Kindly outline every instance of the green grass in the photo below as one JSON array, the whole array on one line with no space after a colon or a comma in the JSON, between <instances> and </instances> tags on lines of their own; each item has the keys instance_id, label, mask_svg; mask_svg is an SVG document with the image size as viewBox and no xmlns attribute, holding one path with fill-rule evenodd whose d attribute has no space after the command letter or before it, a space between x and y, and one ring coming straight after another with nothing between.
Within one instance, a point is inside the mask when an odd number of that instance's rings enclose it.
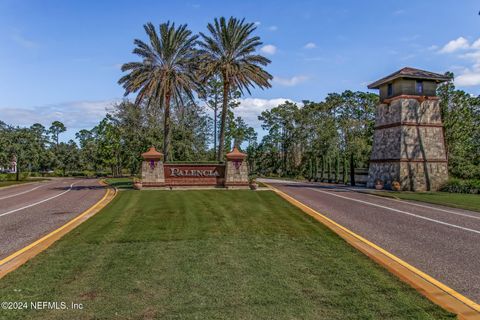
<instances>
[{"instance_id":1,"label":"green grass","mask_svg":"<svg viewBox=\"0 0 480 320\"><path fill-rule=\"evenodd\" d=\"M131 178L107 178L109 179L105 179L106 183L119 189L133 189L133 179Z\"/></svg>"},{"instance_id":2,"label":"green grass","mask_svg":"<svg viewBox=\"0 0 480 320\"><path fill-rule=\"evenodd\" d=\"M18 311L0 310L0 319L445 319L454 317L435 305L354 249L325 227L270 191L254 192L248 190L162 191L127 191L121 193L101 212L83 224L46 251L0 281L0 295L2 301L60 301L82 303L85 308L81 311L68 310Z\"/></svg>"},{"instance_id":3,"label":"green grass","mask_svg":"<svg viewBox=\"0 0 480 320\"><path fill-rule=\"evenodd\" d=\"M369 191L370 193L381 196L397 198L405 200L411 200L447 206L457 208L476 211L480 212L480 195L455 193L441 192L401 192L379 191Z\"/></svg>"}]
</instances>

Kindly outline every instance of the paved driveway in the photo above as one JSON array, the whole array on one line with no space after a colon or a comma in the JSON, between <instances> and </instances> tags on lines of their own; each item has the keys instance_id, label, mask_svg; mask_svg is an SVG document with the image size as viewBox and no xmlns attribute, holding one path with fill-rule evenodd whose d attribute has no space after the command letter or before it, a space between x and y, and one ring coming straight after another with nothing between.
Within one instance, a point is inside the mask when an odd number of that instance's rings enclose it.
<instances>
[{"instance_id":1,"label":"paved driveway","mask_svg":"<svg viewBox=\"0 0 480 320\"><path fill-rule=\"evenodd\" d=\"M79 179L63 178L6 188L0 188L0 259L1 259L31 243L61 226L90 207L103 197L106 191L104 187L100 185L97 179Z\"/></svg>"},{"instance_id":2,"label":"paved driveway","mask_svg":"<svg viewBox=\"0 0 480 320\"><path fill-rule=\"evenodd\" d=\"M347 188L318 183L299 183L284 181L264 180L300 201L390 252L478 303L480 302L480 213L476 212L411 201L402 201L370 195L353 191Z\"/></svg>"}]
</instances>

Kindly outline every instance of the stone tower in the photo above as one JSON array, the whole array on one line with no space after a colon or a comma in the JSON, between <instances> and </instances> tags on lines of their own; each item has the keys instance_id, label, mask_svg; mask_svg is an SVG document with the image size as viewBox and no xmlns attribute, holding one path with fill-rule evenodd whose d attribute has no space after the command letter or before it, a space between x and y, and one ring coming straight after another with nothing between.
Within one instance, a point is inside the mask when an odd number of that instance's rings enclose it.
<instances>
[{"instance_id":1,"label":"stone tower","mask_svg":"<svg viewBox=\"0 0 480 320\"><path fill-rule=\"evenodd\" d=\"M436 190L448 179L447 161L444 138L443 126L441 118L439 100L436 96L436 88L439 83L450 80L444 75L407 67L369 85L368 89L380 89L380 103L376 109L376 114L373 146L369 169L367 187L373 187L376 180L380 180L384 183L386 188L390 188L393 181L398 181L403 190L422 191Z\"/></svg>"}]
</instances>

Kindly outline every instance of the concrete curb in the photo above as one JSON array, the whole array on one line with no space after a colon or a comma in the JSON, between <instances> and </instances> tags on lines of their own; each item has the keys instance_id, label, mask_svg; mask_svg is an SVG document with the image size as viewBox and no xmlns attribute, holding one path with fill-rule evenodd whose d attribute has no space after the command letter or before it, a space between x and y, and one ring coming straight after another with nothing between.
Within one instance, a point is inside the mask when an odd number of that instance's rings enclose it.
<instances>
[{"instance_id":1,"label":"concrete curb","mask_svg":"<svg viewBox=\"0 0 480 320\"><path fill-rule=\"evenodd\" d=\"M459 319L480 320L480 306L471 300L442 283L414 267L392 254L332 220L297 200L267 183L263 182L273 191L293 205L297 207L326 226L354 247L385 268L406 283L413 287L420 293L439 306L457 315Z\"/></svg>"},{"instance_id":2,"label":"concrete curb","mask_svg":"<svg viewBox=\"0 0 480 320\"><path fill-rule=\"evenodd\" d=\"M0 261L0 279L9 273L13 271L40 253L45 250L55 242L97 213L109 203L117 195L117 189L109 187L102 198L98 202L62 226L29 245L17 251ZM105 184L105 182L101 180L101 184Z\"/></svg>"}]
</instances>

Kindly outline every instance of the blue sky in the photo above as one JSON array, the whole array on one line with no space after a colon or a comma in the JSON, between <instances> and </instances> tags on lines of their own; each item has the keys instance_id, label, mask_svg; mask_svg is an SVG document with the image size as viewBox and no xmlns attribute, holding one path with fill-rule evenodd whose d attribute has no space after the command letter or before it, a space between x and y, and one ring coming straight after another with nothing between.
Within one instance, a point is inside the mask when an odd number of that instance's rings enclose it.
<instances>
[{"instance_id":1,"label":"blue sky","mask_svg":"<svg viewBox=\"0 0 480 320\"><path fill-rule=\"evenodd\" d=\"M78 129L93 127L100 120L109 106L123 96L123 89L116 83L121 74L119 67L122 63L137 59L131 54L134 38L146 39L141 25L149 21L157 24L169 20L178 23L187 23L194 32L204 31L207 23L221 15L241 17L258 25L257 33L264 42L263 53L273 61L268 70L274 77L273 88L266 90L253 90L251 96L245 96L238 111L251 125L258 127L257 114L287 99L295 101L323 99L327 93L348 90L367 90L367 84L404 66L410 66L437 72L454 71L457 77L456 82L458 87L476 95L480 94L480 4L476 1L418 1L257 1L106 1L67 1L53 0L31 1L0 0L0 120L16 125L31 125L34 121L47 125L54 120L64 121L69 129L63 139L71 138Z\"/></svg>"}]
</instances>

